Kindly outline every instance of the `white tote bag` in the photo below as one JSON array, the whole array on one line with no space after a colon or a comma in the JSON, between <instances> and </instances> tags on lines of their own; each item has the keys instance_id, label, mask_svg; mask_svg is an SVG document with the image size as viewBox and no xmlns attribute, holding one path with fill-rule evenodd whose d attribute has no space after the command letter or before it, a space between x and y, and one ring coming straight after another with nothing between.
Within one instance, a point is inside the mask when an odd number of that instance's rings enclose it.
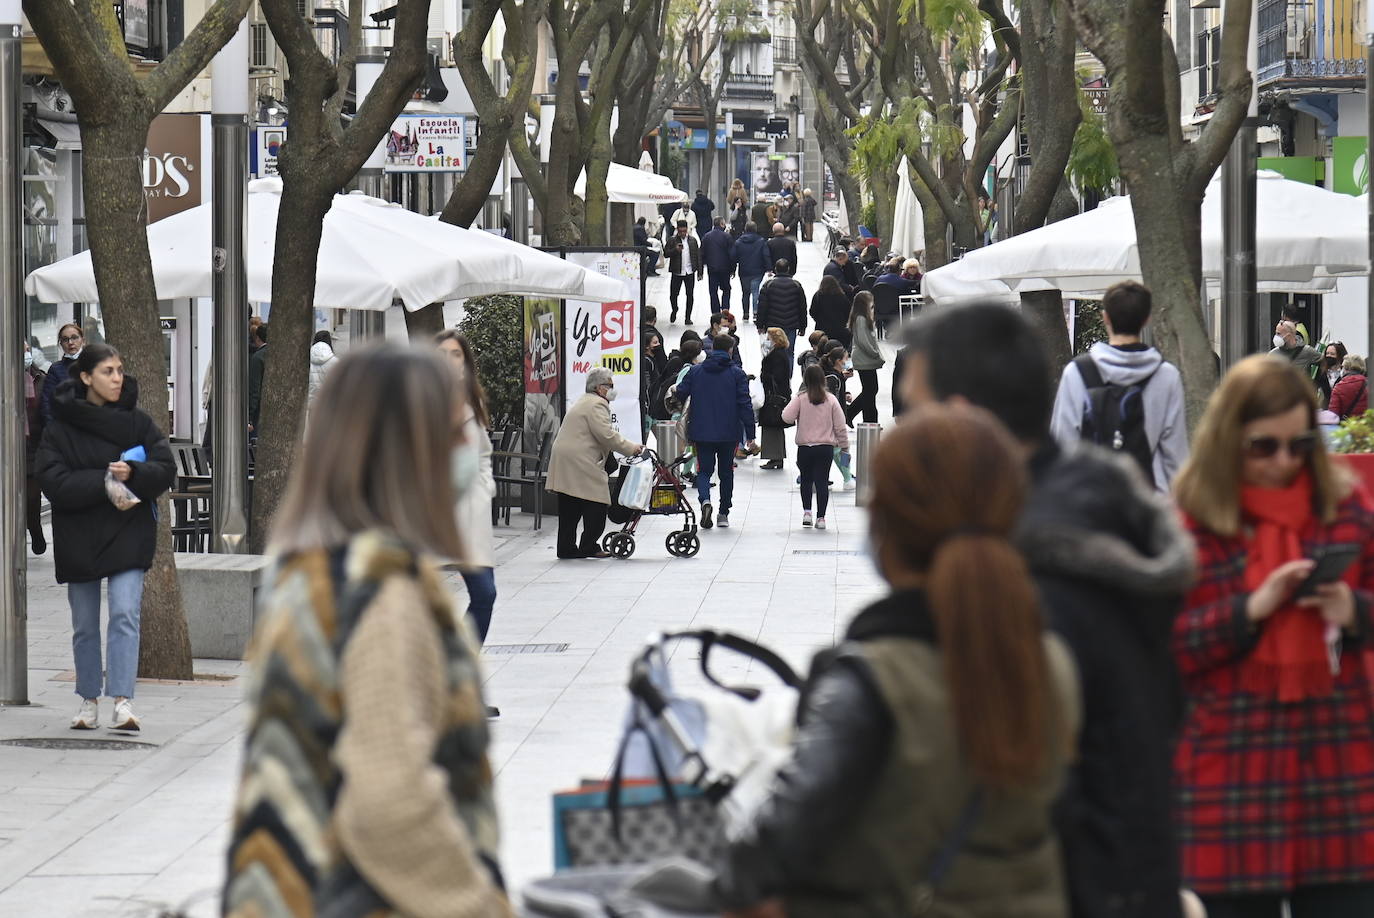
<instances>
[{"instance_id":1,"label":"white tote bag","mask_svg":"<svg viewBox=\"0 0 1374 918\"><path fill-rule=\"evenodd\" d=\"M643 512L649 510L655 481L654 464L646 457L635 457L626 462L617 503L626 508Z\"/></svg>"}]
</instances>

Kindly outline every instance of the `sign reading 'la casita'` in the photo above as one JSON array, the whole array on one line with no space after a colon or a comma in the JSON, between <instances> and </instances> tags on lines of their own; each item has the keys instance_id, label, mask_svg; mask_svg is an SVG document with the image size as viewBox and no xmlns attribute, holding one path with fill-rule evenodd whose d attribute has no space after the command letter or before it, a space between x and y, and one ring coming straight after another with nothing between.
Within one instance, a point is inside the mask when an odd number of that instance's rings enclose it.
<instances>
[{"instance_id":1,"label":"sign reading 'la casita'","mask_svg":"<svg viewBox=\"0 0 1374 918\"><path fill-rule=\"evenodd\" d=\"M423 115L411 114L397 117L386 139L385 170L389 172L460 172L466 169L466 118L460 115Z\"/></svg>"}]
</instances>

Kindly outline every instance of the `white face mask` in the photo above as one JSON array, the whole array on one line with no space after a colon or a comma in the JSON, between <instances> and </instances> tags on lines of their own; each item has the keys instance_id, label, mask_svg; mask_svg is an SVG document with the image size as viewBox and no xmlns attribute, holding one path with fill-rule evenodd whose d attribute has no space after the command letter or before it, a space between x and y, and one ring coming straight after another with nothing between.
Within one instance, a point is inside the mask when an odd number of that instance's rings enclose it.
<instances>
[{"instance_id":1,"label":"white face mask","mask_svg":"<svg viewBox=\"0 0 1374 918\"><path fill-rule=\"evenodd\" d=\"M450 463L451 482L455 497L461 499L472 486L478 476L480 459L477 444L467 442L453 448Z\"/></svg>"},{"instance_id":2,"label":"white face mask","mask_svg":"<svg viewBox=\"0 0 1374 918\"><path fill-rule=\"evenodd\" d=\"M34 358L32 351L25 350L24 363L25 369L31 368L33 366Z\"/></svg>"},{"instance_id":3,"label":"white face mask","mask_svg":"<svg viewBox=\"0 0 1374 918\"><path fill-rule=\"evenodd\" d=\"M761 355L766 356L772 352L775 348L775 344L769 339L765 339L761 344Z\"/></svg>"},{"instance_id":4,"label":"white face mask","mask_svg":"<svg viewBox=\"0 0 1374 918\"><path fill-rule=\"evenodd\" d=\"M1275 334L1272 339L1274 347L1278 348L1282 348L1286 346L1286 341L1281 335Z\"/></svg>"},{"instance_id":5,"label":"white face mask","mask_svg":"<svg viewBox=\"0 0 1374 918\"><path fill-rule=\"evenodd\" d=\"M607 387L605 397L608 403L613 402L616 400L618 394L615 386Z\"/></svg>"}]
</instances>

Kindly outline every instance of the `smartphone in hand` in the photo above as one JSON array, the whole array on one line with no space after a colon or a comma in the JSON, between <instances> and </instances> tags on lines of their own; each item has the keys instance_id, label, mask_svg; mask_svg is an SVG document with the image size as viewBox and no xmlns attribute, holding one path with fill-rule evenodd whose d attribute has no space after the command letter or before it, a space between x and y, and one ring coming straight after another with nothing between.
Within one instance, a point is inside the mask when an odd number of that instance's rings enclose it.
<instances>
[{"instance_id":1,"label":"smartphone in hand","mask_svg":"<svg viewBox=\"0 0 1374 918\"><path fill-rule=\"evenodd\" d=\"M1347 571L1359 558L1362 552L1362 547L1357 545L1331 545L1315 559L1315 567L1294 592L1293 599L1298 600L1313 595L1319 585L1333 583L1341 579Z\"/></svg>"}]
</instances>

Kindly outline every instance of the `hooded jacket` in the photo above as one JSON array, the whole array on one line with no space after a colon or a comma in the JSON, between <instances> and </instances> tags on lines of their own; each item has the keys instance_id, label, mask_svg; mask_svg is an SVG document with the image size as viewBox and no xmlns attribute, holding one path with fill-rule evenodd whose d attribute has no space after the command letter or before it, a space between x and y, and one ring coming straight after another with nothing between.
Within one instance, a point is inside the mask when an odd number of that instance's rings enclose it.
<instances>
[{"instance_id":1,"label":"hooded jacket","mask_svg":"<svg viewBox=\"0 0 1374 918\"><path fill-rule=\"evenodd\" d=\"M729 352L713 350L708 352L704 362L692 368L676 386L676 397L683 403L692 399L688 416L688 435L691 442L714 443L738 443L742 430L749 441L755 438L754 412L746 375L742 369L734 364Z\"/></svg>"},{"instance_id":2,"label":"hooded jacket","mask_svg":"<svg viewBox=\"0 0 1374 918\"><path fill-rule=\"evenodd\" d=\"M786 332L795 331L799 338L807 327L807 302L803 286L791 276L779 275L765 282L760 289L756 312L756 327L762 330L771 327L777 327Z\"/></svg>"},{"instance_id":3,"label":"hooded jacket","mask_svg":"<svg viewBox=\"0 0 1374 918\"><path fill-rule=\"evenodd\" d=\"M1078 754L1055 812L1074 918L1179 918L1180 869L1172 813L1172 748L1181 717L1181 692L1170 644L1171 627L1196 574L1196 548L1168 503L1149 489L1130 460L1089 444L1076 443L1064 450L1049 442L1030 460L1032 486L1016 537L1041 594L1049 626L1068 643L1078 665L1084 707Z\"/></svg>"},{"instance_id":4,"label":"hooded jacket","mask_svg":"<svg viewBox=\"0 0 1374 918\"><path fill-rule=\"evenodd\" d=\"M738 264L738 273L741 278L750 277L762 277L772 270L767 242L757 233L746 232L735 241L735 251Z\"/></svg>"},{"instance_id":5,"label":"hooded jacket","mask_svg":"<svg viewBox=\"0 0 1374 918\"><path fill-rule=\"evenodd\" d=\"M321 341L312 345L310 352L310 372L308 390L308 400L313 403L327 374L333 367L338 358L333 350L327 343Z\"/></svg>"},{"instance_id":6,"label":"hooded jacket","mask_svg":"<svg viewBox=\"0 0 1374 918\"><path fill-rule=\"evenodd\" d=\"M91 582L128 570L149 570L156 546L155 499L172 486L176 467L167 440L148 415L136 408L138 390L137 381L126 375L119 402L97 407L86 400L87 388L79 379L72 378L59 387L53 403L53 418L46 428L36 459L36 475L51 507L57 583ZM143 445L147 461L128 463L133 471L126 485L143 502L127 510L118 510L107 497L105 486L106 467L127 450Z\"/></svg>"},{"instance_id":7,"label":"hooded jacket","mask_svg":"<svg viewBox=\"0 0 1374 918\"><path fill-rule=\"evenodd\" d=\"M1119 348L1099 341L1089 352L1105 384L1131 386L1147 381L1144 390L1145 430L1152 452L1153 479L1159 491L1166 492L1187 458L1189 449L1182 383L1177 368L1166 362L1155 348ZM1087 403L1087 389L1077 367L1070 363L1062 374L1052 416L1051 433L1062 446L1081 440L1082 422Z\"/></svg>"}]
</instances>

